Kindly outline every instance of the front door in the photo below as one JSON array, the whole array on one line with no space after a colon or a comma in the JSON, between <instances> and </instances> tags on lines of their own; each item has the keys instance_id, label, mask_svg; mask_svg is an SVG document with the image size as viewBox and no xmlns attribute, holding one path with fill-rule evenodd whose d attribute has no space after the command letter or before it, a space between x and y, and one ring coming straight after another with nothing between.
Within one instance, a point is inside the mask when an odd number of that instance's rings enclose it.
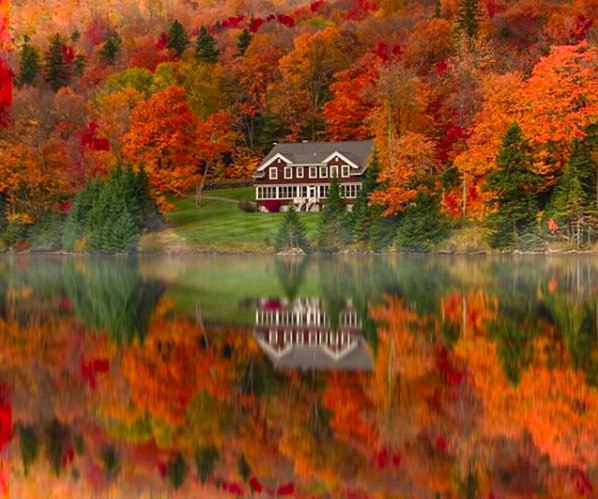
<instances>
[{"instance_id":1,"label":"front door","mask_svg":"<svg viewBox=\"0 0 598 499\"><path fill-rule=\"evenodd\" d=\"M316 194L317 190L315 186L310 186L309 189L309 197L312 198L316 198Z\"/></svg>"}]
</instances>

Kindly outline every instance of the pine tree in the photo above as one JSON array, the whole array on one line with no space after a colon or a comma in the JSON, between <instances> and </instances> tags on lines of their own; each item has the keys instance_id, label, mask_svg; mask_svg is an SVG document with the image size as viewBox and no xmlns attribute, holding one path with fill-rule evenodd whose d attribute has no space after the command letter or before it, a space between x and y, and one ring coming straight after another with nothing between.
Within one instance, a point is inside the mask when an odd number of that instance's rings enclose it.
<instances>
[{"instance_id":1,"label":"pine tree","mask_svg":"<svg viewBox=\"0 0 598 499\"><path fill-rule=\"evenodd\" d=\"M320 221L319 230L319 247L321 251L332 252L337 251L349 243L351 231L349 219L347 215L345 206L340 195L340 184L338 179L335 175L331 181L327 201Z\"/></svg>"},{"instance_id":2,"label":"pine tree","mask_svg":"<svg viewBox=\"0 0 598 499\"><path fill-rule=\"evenodd\" d=\"M372 223L373 219L380 217L383 210L378 205L374 206L369 205L369 195L378 188L378 177L380 169L377 153L375 152L366 172L362 187L358 194L350 216L351 226L353 237L355 242L364 244L369 243L370 239Z\"/></svg>"},{"instance_id":3,"label":"pine tree","mask_svg":"<svg viewBox=\"0 0 598 499\"><path fill-rule=\"evenodd\" d=\"M213 472L215 467L215 464L219 456L218 450L213 445L208 447L201 447L197 448L195 454L196 468L202 484L204 484Z\"/></svg>"},{"instance_id":4,"label":"pine tree","mask_svg":"<svg viewBox=\"0 0 598 499\"><path fill-rule=\"evenodd\" d=\"M275 247L276 251L281 251L290 248L294 249L299 248L308 253L310 250L310 245L307 237L306 230L293 206L290 206L281 223L279 229L275 242Z\"/></svg>"},{"instance_id":5,"label":"pine tree","mask_svg":"<svg viewBox=\"0 0 598 499\"><path fill-rule=\"evenodd\" d=\"M594 166L588 148L575 141L572 153L566 165L558 185L555 190L552 200L551 212L558 223L576 243L578 247L582 245L584 230L589 231L593 228L593 224L596 214L596 210L593 197Z\"/></svg>"},{"instance_id":6,"label":"pine tree","mask_svg":"<svg viewBox=\"0 0 598 499\"><path fill-rule=\"evenodd\" d=\"M415 197L414 204L406 208L402 222L398 231L397 244L398 248L411 251L424 252L430 251L445 235L445 229L441 218L439 202L437 197L426 193L421 192Z\"/></svg>"},{"instance_id":7,"label":"pine tree","mask_svg":"<svg viewBox=\"0 0 598 499\"><path fill-rule=\"evenodd\" d=\"M189 40L185 29L181 23L177 20L174 20L170 25L168 30L167 37L167 48L171 49L175 51L177 56L181 56L181 55L189 44Z\"/></svg>"},{"instance_id":8,"label":"pine tree","mask_svg":"<svg viewBox=\"0 0 598 499\"><path fill-rule=\"evenodd\" d=\"M54 91L58 91L61 88L68 85L70 80L70 70L63 48L64 42L60 34L56 33L50 40L50 45L44 57L44 76L45 80Z\"/></svg>"},{"instance_id":9,"label":"pine tree","mask_svg":"<svg viewBox=\"0 0 598 499\"><path fill-rule=\"evenodd\" d=\"M195 53L195 57L198 63L202 63L211 64L216 63L219 55L214 37L210 35L205 26L202 26L196 44Z\"/></svg>"},{"instance_id":10,"label":"pine tree","mask_svg":"<svg viewBox=\"0 0 598 499\"><path fill-rule=\"evenodd\" d=\"M435 18L439 18L442 17L441 2L441 0L437 0L435 1L434 10L434 16Z\"/></svg>"},{"instance_id":11,"label":"pine tree","mask_svg":"<svg viewBox=\"0 0 598 499\"><path fill-rule=\"evenodd\" d=\"M537 189L540 182L538 177L532 170L532 156L531 149L527 141L523 138L519 124L515 123L506 131L496 158L497 168L487 176L485 189L493 191L496 197L489 204L497 210L487 218L493 227L492 245L496 247L515 247L524 233L534 233L536 226L536 217L539 207Z\"/></svg>"},{"instance_id":12,"label":"pine tree","mask_svg":"<svg viewBox=\"0 0 598 499\"><path fill-rule=\"evenodd\" d=\"M179 488L183 484L188 472L188 466L186 462L181 453L177 453L177 457L168 462L167 469L167 473L168 479L170 483L175 490Z\"/></svg>"},{"instance_id":13,"label":"pine tree","mask_svg":"<svg viewBox=\"0 0 598 499\"><path fill-rule=\"evenodd\" d=\"M24 43L21 48L19 70L19 74L17 80L17 85L20 87L24 85L34 85L36 79L40 72L41 67L39 51L35 47L29 44L29 38L25 37Z\"/></svg>"},{"instance_id":14,"label":"pine tree","mask_svg":"<svg viewBox=\"0 0 598 499\"><path fill-rule=\"evenodd\" d=\"M477 36L480 22L482 17L479 0L461 0L459 10L459 29L463 32L470 38L474 38Z\"/></svg>"},{"instance_id":15,"label":"pine tree","mask_svg":"<svg viewBox=\"0 0 598 499\"><path fill-rule=\"evenodd\" d=\"M247 28L244 28L240 34L239 34L237 42L237 46L239 51L239 55L244 56L247 49L251 43L253 39L253 37Z\"/></svg>"},{"instance_id":16,"label":"pine tree","mask_svg":"<svg viewBox=\"0 0 598 499\"><path fill-rule=\"evenodd\" d=\"M107 38L102 46L99 51L99 55L102 62L107 65L111 65L115 64L117 58L120 51L121 39L119 35L116 33Z\"/></svg>"},{"instance_id":17,"label":"pine tree","mask_svg":"<svg viewBox=\"0 0 598 499\"><path fill-rule=\"evenodd\" d=\"M73 75L78 78L82 77L84 73L85 68L87 65L87 60L83 54L77 54L74 61L73 66Z\"/></svg>"}]
</instances>

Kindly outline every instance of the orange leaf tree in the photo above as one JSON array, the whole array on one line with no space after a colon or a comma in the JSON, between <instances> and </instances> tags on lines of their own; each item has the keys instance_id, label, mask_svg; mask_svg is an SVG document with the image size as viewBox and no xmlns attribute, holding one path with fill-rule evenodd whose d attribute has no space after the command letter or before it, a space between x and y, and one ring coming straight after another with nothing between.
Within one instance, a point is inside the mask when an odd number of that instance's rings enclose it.
<instances>
[{"instance_id":1,"label":"orange leaf tree","mask_svg":"<svg viewBox=\"0 0 598 499\"><path fill-rule=\"evenodd\" d=\"M171 207L164 197L168 195L180 195L196 184L200 180L198 150L198 119L191 109L185 97L185 91L182 87L173 86L155 94L148 99L139 103L131 114L132 128L123 138L125 157L137 163L143 163L159 204L164 208Z\"/></svg>"}]
</instances>

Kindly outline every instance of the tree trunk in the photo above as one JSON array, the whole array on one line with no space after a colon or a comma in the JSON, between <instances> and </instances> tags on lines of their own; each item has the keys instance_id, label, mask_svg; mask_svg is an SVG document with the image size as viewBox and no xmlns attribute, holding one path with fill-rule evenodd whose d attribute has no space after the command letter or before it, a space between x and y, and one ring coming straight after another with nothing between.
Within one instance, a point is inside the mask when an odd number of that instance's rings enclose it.
<instances>
[{"instance_id":1,"label":"tree trunk","mask_svg":"<svg viewBox=\"0 0 598 499\"><path fill-rule=\"evenodd\" d=\"M207 176L209 169L209 163L208 163L202 176L202 178L199 184L197 185L196 190L196 198L195 200L196 208L201 208L202 192L205 184L205 180Z\"/></svg>"}]
</instances>

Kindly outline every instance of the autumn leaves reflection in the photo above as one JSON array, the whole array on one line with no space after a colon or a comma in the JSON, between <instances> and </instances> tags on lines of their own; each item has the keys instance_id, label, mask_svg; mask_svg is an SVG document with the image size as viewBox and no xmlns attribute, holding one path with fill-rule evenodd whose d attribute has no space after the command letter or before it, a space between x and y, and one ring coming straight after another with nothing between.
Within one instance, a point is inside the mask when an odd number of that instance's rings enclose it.
<instances>
[{"instance_id":1,"label":"autumn leaves reflection","mask_svg":"<svg viewBox=\"0 0 598 499\"><path fill-rule=\"evenodd\" d=\"M581 257L446 258L381 256L306 260L231 259L218 269L219 280L210 277L219 260L170 260L11 258L0 260L0 382L3 388L0 409L0 496L5 485L15 497L59 489L65 495L172 493L182 496L251 494L360 496L535 496L561 497L592 492L595 486L598 457L598 264ZM241 305L234 330L216 318L218 305L206 297L225 296ZM291 352L314 347L326 358L305 359L297 365L284 361ZM202 301L202 323L221 325L202 329L195 318L195 302ZM342 370L357 352L368 362ZM253 318L243 323L250 302L256 303ZM255 275L250 284L238 279L247 272Z\"/></svg>"}]
</instances>

